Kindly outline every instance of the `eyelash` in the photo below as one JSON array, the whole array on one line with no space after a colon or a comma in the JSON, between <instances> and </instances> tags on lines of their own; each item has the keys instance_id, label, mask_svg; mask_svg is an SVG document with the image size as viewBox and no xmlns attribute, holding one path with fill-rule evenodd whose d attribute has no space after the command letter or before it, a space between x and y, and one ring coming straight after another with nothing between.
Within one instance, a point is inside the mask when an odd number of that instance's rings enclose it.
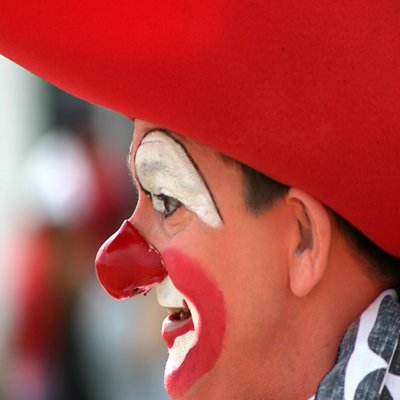
<instances>
[{"instance_id":1,"label":"eyelash","mask_svg":"<svg viewBox=\"0 0 400 400\"><path fill-rule=\"evenodd\" d=\"M148 191L144 191L146 196L150 198L152 202L153 208L161 213L166 218L171 216L182 206L181 202L172 197L162 194L155 195Z\"/></svg>"}]
</instances>

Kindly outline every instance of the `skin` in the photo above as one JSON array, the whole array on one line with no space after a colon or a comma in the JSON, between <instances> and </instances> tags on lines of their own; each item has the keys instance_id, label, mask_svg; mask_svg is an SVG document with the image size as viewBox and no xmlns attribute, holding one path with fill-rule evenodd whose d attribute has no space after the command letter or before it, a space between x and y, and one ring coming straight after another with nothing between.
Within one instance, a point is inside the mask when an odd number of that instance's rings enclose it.
<instances>
[{"instance_id":1,"label":"skin","mask_svg":"<svg viewBox=\"0 0 400 400\"><path fill-rule=\"evenodd\" d=\"M174 252L195 261L199 269L223 296L226 323L221 350L211 369L199 376L184 390L170 396L174 399L255 399L259 398L278 399L307 399L314 394L320 381L333 365L341 337L351 323L383 290L385 286L366 273L365 263L352 249L338 230L322 204L301 190L291 189L286 197L264 212L255 215L247 209L244 200L244 181L239 169L223 161L215 151L178 135L173 135L182 142L199 169L211 193L223 221L220 226L214 227L206 223L187 207L180 207L171 215L166 218L160 211L155 209L149 197L140 188L135 169L134 156L144 136L150 131L161 127L136 119L130 162L133 177L139 189L139 201L130 221L161 254ZM177 262L173 271L182 271L179 276L184 276L185 265ZM179 289L189 297L191 290L183 284Z\"/></svg>"}]
</instances>

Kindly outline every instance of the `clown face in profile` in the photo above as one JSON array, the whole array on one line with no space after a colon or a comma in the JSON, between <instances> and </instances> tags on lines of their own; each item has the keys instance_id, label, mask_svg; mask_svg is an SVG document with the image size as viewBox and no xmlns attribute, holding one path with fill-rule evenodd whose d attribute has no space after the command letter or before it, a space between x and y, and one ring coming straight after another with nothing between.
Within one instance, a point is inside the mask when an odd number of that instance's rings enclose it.
<instances>
[{"instance_id":1,"label":"clown face in profile","mask_svg":"<svg viewBox=\"0 0 400 400\"><path fill-rule=\"evenodd\" d=\"M200 2L118 1L100 6L92 0L52 5L42 0L19 3L3 0L0 22L0 52L67 91L135 119L135 129L128 164L139 196L135 211L99 250L96 263L98 276L105 289L119 300L155 290L160 305L169 313L161 328L169 354L165 372L165 386L171 398L179 400L230 399L306 400L400 399L400 308L397 290L400 286L400 170L399 166L400 138L400 17L397 2L322 2L206 0Z\"/></svg>"},{"instance_id":2,"label":"clown face in profile","mask_svg":"<svg viewBox=\"0 0 400 400\"><path fill-rule=\"evenodd\" d=\"M169 355L165 370L165 386L172 399L269 398L312 398L323 378L335 364L339 344L347 329L368 304L387 288L395 278L374 273L366 256L361 259L343 221L316 199L301 190L287 187L211 149L183 136L147 122L137 119L130 153L129 164L139 198L135 211L119 231L101 248L97 259L98 273L103 286L116 298L126 298L155 288L159 304L167 310L168 315L162 325L162 335L168 348ZM133 251L137 239L129 233L133 228L147 245ZM339 321L331 317L336 313L342 315ZM148 265L138 260L149 259ZM355 294L352 287L360 287ZM345 273L346 281L339 279ZM341 291L336 289L340 280Z\"/></svg>"}]
</instances>

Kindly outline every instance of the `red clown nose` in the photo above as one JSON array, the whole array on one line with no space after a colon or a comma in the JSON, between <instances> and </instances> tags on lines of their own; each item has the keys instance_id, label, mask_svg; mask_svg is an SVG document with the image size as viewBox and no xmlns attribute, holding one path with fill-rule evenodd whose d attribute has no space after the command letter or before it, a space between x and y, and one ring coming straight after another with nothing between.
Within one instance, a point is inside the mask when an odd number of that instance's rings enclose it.
<instances>
[{"instance_id":1,"label":"red clown nose","mask_svg":"<svg viewBox=\"0 0 400 400\"><path fill-rule=\"evenodd\" d=\"M97 254L95 263L96 267L97 275L102 285L111 296L117 299L126 299L142 293L147 293L154 285L163 281L167 274L161 257L157 251L148 243L134 226L129 221L125 220L118 231L113 235L102 245Z\"/></svg>"}]
</instances>

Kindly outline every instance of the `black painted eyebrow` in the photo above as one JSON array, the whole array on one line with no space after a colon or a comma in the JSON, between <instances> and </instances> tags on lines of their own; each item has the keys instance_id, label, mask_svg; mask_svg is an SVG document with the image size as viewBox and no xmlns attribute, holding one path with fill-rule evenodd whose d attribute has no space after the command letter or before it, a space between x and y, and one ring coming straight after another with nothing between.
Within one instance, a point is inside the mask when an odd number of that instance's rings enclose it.
<instances>
[{"instance_id":1,"label":"black painted eyebrow","mask_svg":"<svg viewBox=\"0 0 400 400\"><path fill-rule=\"evenodd\" d=\"M199 167L183 143L175 136L174 132L164 128L153 128L145 132L143 136L142 140L149 134L153 132L162 132L173 140L182 148L189 159L194 166L196 170L203 182L210 195L217 212L222 222L224 221L217 203L211 190L204 176ZM131 177L134 182L135 186L137 187L130 164L131 153L129 154L128 163ZM139 180L139 184L143 191L143 188ZM135 161L136 153L133 158L134 163Z\"/></svg>"}]
</instances>

